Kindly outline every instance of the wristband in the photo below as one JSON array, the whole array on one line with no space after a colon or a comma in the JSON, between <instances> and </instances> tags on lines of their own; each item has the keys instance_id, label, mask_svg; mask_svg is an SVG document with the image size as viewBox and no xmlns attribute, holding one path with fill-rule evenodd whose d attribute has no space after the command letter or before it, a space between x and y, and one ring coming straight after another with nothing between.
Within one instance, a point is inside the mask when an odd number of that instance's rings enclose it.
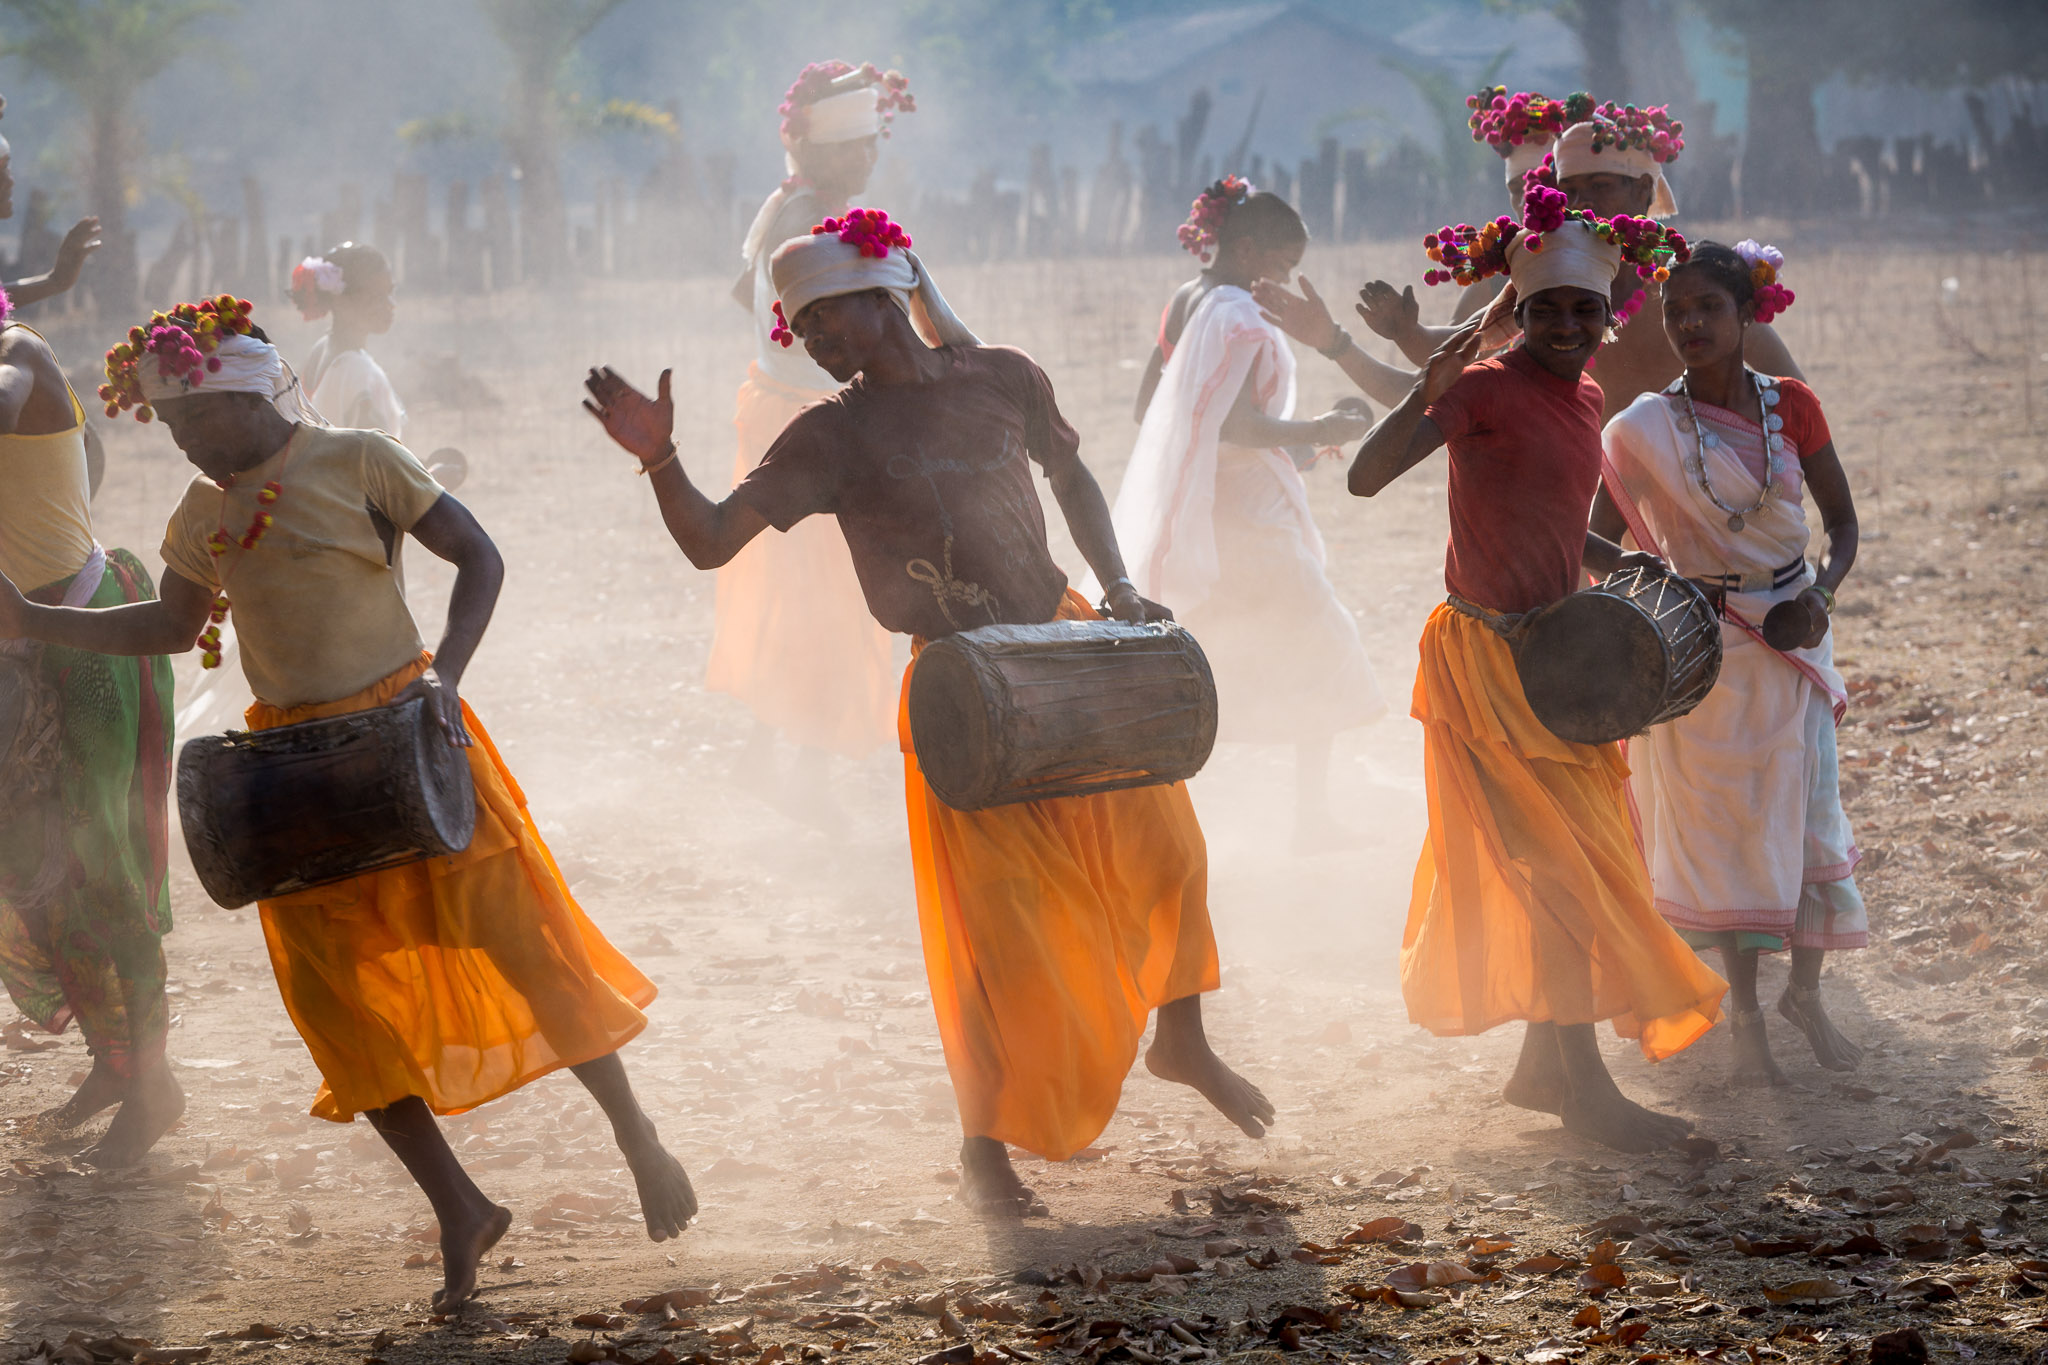
<instances>
[{"instance_id":1,"label":"wristband","mask_svg":"<svg viewBox=\"0 0 2048 1365\"><path fill-rule=\"evenodd\" d=\"M1825 609L1829 615L1833 614L1836 604L1835 593L1830 589L1817 583L1811 589L1819 594L1824 598Z\"/></svg>"},{"instance_id":2,"label":"wristband","mask_svg":"<svg viewBox=\"0 0 2048 1365\"><path fill-rule=\"evenodd\" d=\"M664 456L657 461L650 463L642 462L637 472L642 476L647 476L664 468L678 459L679 449L675 442L671 441Z\"/></svg>"},{"instance_id":3,"label":"wristband","mask_svg":"<svg viewBox=\"0 0 2048 1365\"><path fill-rule=\"evenodd\" d=\"M1112 581L1104 587L1104 599L1119 586L1130 588L1134 593L1136 592L1135 583L1127 576L1122 576Z\"/></svg>"},{"instance_id":4,"label":"wristband","mask_svg":"<svg viewBox=\"0 0 2048 1365\"><path fill-rule=\"evenodd\" d=\"M1353 340L1348 331L1340 325L1337 330L1336 337L1328 347L1318 348L1318 353L1326 358L1334 360L1352 346Z\"/></svg>"}]
</instances>

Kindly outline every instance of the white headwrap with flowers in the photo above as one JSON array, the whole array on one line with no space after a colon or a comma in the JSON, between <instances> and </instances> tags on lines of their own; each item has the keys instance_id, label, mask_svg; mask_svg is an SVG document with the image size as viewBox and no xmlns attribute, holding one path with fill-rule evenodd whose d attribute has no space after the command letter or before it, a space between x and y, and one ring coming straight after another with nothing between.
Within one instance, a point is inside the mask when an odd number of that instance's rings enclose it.
<instances>
[{"instance_id":1,"label":"white headwrap with flowers","mask_svg":"<svg viewBox=\"0 0 2048 1365\"><path fill-rule=\"evenodd\" d=\"M1554 152L1555 175L1560 182L1576 176L1605 173L1637 178L1645 175L1654 176L1653 198L1648 210L1648 217L1661 218L1677 213L1675 199L1660 162L1647 148L1621 146L1606 138L1595 138L1601 130L1599 122L1588 121L1572 125L1558 138Z\"/></svg>"},{"instance_id":2,"label":"white headwrap with flowers","mask_svg":"<svg viewBox=\"0 0 2048 1365\"><path fill-rule=\"evenodd\" d=\"M879 243L873 229L858 230L849 238L839 229L840 220L827 220L831 230L789 240L775 250L769 265L783 318L795 319L806 306L820 299L878 289L887 291L930 346L979 345L979 339L957 318L904 236L901 244ZM853 215L868 215L860 221L893 230L885 214L875 210L852 210Z\"/></svg>"},{"instance_id":3,"label":"white headwrap with flowers","mask_svg":"<svg viewBox=\"0 0 2048 1365\"><path fill-rule=\"evenodd\" d=\"M1505 181L1510 190L1519 198L1525 173L1538 168L1555 145L1556 137L1549 135L1538 135L1531 133L1523 142L1507 145L1503 159L1505 167Z\"/></svg>"},{"instance_id":4,"label":"white headwrap with flowers","mask_svg":"<svg viewBox=\"0 0 2048 1365\"><path fill-rule=\"evenodd\" d=\"M1607 297L1622 263L1619 246L1601 239L1587 223L1574 219L1541 234L1542 246L1537 252L1526 249L1525 240L1534 234L1523 233L1510 241L1506 249L1510 285L1491 302L1481 325L1482 343L1489 348L1508 344L1519 330L1514 311L1519 302L1551 288L1578 287Z\"/></svg>"},{"instance_id":5,"label":"white headwrap with flowers","mask_svg":"<svg viewBox=\"0 0 2048 1365\"><path fill-rule=\"evenodd\" d=\"M219 362L218 370L207 370L196 385L189 378L165 376L160 361L152 355L137 366L136 376L145 400L153 406L165 400L216 393L255 393L269 399L286 419L325 427L327 423L310 403L297 377L276 347L249 335L233 335L222 341L212 354Z\"/></svg>"}]
</instances>

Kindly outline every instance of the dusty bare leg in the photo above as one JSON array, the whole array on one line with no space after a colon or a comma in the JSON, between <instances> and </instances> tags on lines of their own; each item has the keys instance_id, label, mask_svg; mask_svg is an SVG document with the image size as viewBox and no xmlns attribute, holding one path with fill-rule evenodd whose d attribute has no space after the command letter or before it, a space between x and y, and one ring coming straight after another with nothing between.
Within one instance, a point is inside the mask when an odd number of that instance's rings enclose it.
<instances>
[{"instance_id":1,"label":"dusty bare leg","mask_svg":"<svg viewBox=\"0 0 2048 1365\"><path fill-rule=\"evenodd\" d=\"M697 1212L697 1201L684 1169L660 1143L655 1126L639 1105L617 1052L571 1068L604 1110L612 1123L615 1138L634 1176L649 1238L657 1242L678 1237Z\"/></svg>"},{"instance_id":2,"label":"dusty bare leg","mask_svg":"<svg viewBox=\"0 0 2048 1365\"><path fill-rule=\"evenodd\" d=\"M1779 1013L1805 1033L1819 1064L1826 1069L1836 1071L1854 1070L1861 1061L1862 1047L1843 1036L1834 1026L1821 1003L1819 984L1825 949L1796 947L1792 949L1791 979L1777 1006Z\"/></svg>"},{"instance_id":3,"label":"dusty bare leg","mask_svg":"<svg viewBox=\"0 0 2048 1365\"><path fill-rule=\"evenodd\" d=\"M1009 1218L1022 1218L1047 1212L1034 1191L1022 1183L1016 1173L1003 1143L986 1136L968 1136L963 1139L960 1155L962 1176L959 1199L972 1210L985 1215Z\"/></svg>"},{"instance_id":4,"label":"dusty bare leg","mask_svg":"<svg viewBox=\"0 0 2048 1365\"><path fill-rule=\"evenodd\" d=\"M1556 1031L1568 1088L1561 1115L1566 1130L1619 1151L1644 1152L1669 1147L1691 1132L1687 1121L1646 1109L1623 1096L1605 1066L1598 1047L1593 1023L1557 1026Z\"/></svg>"},{"instance_id":5,"label":"dusty bare leg","mask_svg":"<svg viewBox=\"0 0 2048 1365\"><path fill-rule=\"evenodd\" d=\"M1159 1078L1195 1088L1209 1102L1250 1137L1262 1137L1276 1115L1273 1105L1258 1088L1226 1066L1214 1053L1206 1037L1202 1021L1199 995L1191 995L1158 1007L1154 1042L1144 1057L1147 1069Z\"/></svg>"},{"instance_id":6,"label":"dusty bare leg","mask_svg":"<svg viewBox=\"0 0 2048 1365\"><path fill-rule=\"evenodd\" d=\"M96 1056L88 1076L65 1102L36 1116L29 1121L29 1131L36 1136L52 1136L74 1130L96 1115L125 1100L133 1084L118 1075L104 1058Z\"/></svg>"},{"instance_id":7,"label":"dusty bare leg","mask_svg":"<svg viewBox=\"0 0 2048 1365\"><path fill-rule=\"evenodd\" d=\"M1504 1087L1502 1095L1506 1103L1532 1111L1559 1115L1563 1113L1566 1084L1556 1025L1549 1022L1531 1022L1526 1027L1524 1042L1515 1070Z\"/></svg>"},{"instance_id":8,"label":"dusty bare leg","mask_svg":"<svg viewBox=\"0 0 2048 1365\"><path fill-rule=\"evenodd\" d=\"M106 1133L97 1144L82 1155L82 1159L97 1166L110 1169L135 1165L180 1118L186 1107L185 1095L173 1076L166 1058L160 1054L154 1062L143 1069L130 1086Z\"/></svg>"},{"instance_id":9,"label":"dusty bare leg","mask_svg":"<svg viewBox=\"0 0 2048 1365\"><path fill-rule=\"evenodd\" d=\"M1758 951L1739 949L1736 933L1722 934L1718 949L1729 986L1730 1029L1733 1054L1732 1082L1741 1086L1781 1086L1789 1083L1775 1063L1769 1049L1764 1017L1757 999Z\"/></svg>"},{"instance_id":10,"label":"dusty bare leg","mask_svg":"<svg viewBox=\"0 0 2048 1365\"><path fill-rule=\"evenodd\" d=\"M426 1194L439 1222L445 1284L432 1298L436 1311L452 1312L475 1294L479 1262L510 1226L511 1211L489 1201L462 1168L425 1103L413 1095L380 1110L365 1111L366 1117Z\"/></svg>"}]
</instances>

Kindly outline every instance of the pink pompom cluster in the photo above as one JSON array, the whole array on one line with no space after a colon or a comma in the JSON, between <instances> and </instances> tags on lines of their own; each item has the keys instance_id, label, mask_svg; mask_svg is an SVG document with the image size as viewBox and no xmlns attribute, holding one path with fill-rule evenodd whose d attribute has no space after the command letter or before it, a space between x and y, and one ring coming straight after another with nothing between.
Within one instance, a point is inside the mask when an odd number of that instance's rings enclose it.
<instances>
[{"instance_id":1,"label":"pink pompom cluster","mask_svg":"<svg viewBox=\"0 0 2048 1365\"><path fill-rule=\"evenodd\" d=\"M1742 239L1733 249L1750 267L1750 276L1754 291L1755 321L1766 324L1793 304L1797 296L1779 281L1784 259L1777 248L1760 243L1754 239Z\"/></svg>"},{"instance_id":2,"label":"pink pompom cluster","mask_svg":"<svg viewBox=\"0 0 2048 1365\"><path fill-rule=\"evenodd\" d=\"M811 229L812 235L836 235L841 241L858 247L862 256L878 259L885 258L892 247L906 249L913 245L912 239L899 224L892 222L886 212L878 209L852 208L842 218L828 218Z\"/></svg>"},{"instance_id":3,"label":"pink pompom cluster","mask_svg":"<svg viewBox=\"0 0 2048 1365\"><path fill-rule=\"evenodd\" d=\"M1454 282L1465 286L1508 271L1507 248L1518 236L1527 252L1541 251L1544 236L1575 220L1585 223L1600 239L1618 246L1624 266L1634 267L1642 278L1666 279L1670 262L1689 260L1690 248L1682 235L1650 218L1621 215L1605 221L1584 210L1569 209L1567 196L1532 170L1524 176L1525 191L1521 224L1504 215L1477 227L1467 224L1442 227L1424 238L1425 251L1436 266L1424 274L1426 285Z\"/></svg>"},{"instance_id":4,"label":"pink pompom cluster","mask_svg":"<svg viewBox=\"0 0 2048 1365\"><path fill-rule=\"evenodd\" d=\"M1591 115L1596 127L1592 148L1596 152L1607 146L1648 152L1657 163L1666 164L1675 160L1684 147L1683 122L1671 118L1667 106L1638 107L1632 104L1619 106L1610 101L1600 105Z\"/></svg>"},{"instance_id":5,"label":"pink pompom cluster","mask_svg":"<svg viewBox=\"0 0 2048 1365\"><path fill-rule=\"evenodd\" d=\"M1206 264L1211 258L1219 242L1222 223L1232 207L1245 201L1254 191L1249 181L1238 175L1226 175L1201 192L1193 202L1188 219L1177 229L1177 238L1181 246Z\"/></svg>"},{"instance_id":6,"label":"pink pompom cluster","mask_svg":"<svg viewBox=\"0 0 2048 1365\"><path fill-rule=\"evenodd\" d=\"M794 335L788 324L779 299L771 306L775 320L769 332L770 339L786 349L793 345Z\"/></svg>"},{"instance_id":7,"label":"pink pompom cluster","mask_svg":"<svg viewBox=\"0 0 2048 1365\"><path fill-rule=\"evenodd\" d=\"M167 312L155 312L147 324L131 327L126 339L105 353L106 382L97 389L110 419L125 409L135 407L137 421L150 421L154 413L142 390L140 366L153 356L162 375L198 386L206 373L219 371L222 363L214 353L226 338L252 332L252 303L224 294L194 303L180 303Z\"/></svg>"},{"instance_id":8,"label":"pink pompom cluster","mask_svg":"<svg viewBox=\"0 0 2048 1365\"><path fill-rule=\"evenodd\" d=\"M1451 282L1468 285L1507 271L1506 248L1523 230L1509 217L1503 215L1477 228L1467 223L1443 227L1422 239L1428 256L1443 268L1426 271L1424 281L1429 285Z\"/></svg>"},{"instance_id":9,"label":"pink pompom cluster","mask_svg":"<svg viewBox=\"0 0 2048 1365\"><path fill-rule=\"evenodd\" d=\"M1468 120L1474 142L1485 142L1505 156L1509 147L1535 140L1553 139L1574 123L1586 120L1595 105L1590 95L1580 91L1559 102L1536 92L1524 91L1509 95L1505 86L1489 86L1468 97L1466 103L1471 112Z\"/></svg>"},{"instance_id":10,"label":"pink pompom cluster","mask_svg":"<svg viewBox=\"0 0 2048 1365\"><path fill-rule=\"evenodd\" d=\"M1623 267L1634 267L1641 278L1662 281L1668 277L1670 263L1682 263L1690 258L1690 246L1681 234L1654 219L1623 214L1607 221L1583 215L1602 239L1620 247Z\"/></svg>"},{"instance_id":11,"label":"pink pompom cluster","mask_svg":"<svg viewBox=\"0 0 2048 1365\"><path fill-rule=\"evenodd\" d=\"M781 119L781 132L785 142L801 140L808 134L809 107L834 92L834 86L849 76L857 77L856 86L877 87L877 109L881 117L883 138L890 136L890 126L895 114L916 112L917 106L906 77L894 70L882 71L869 62L857 67L843 61L831 60L806 65L787 91L778 109Z\"/></svg>"}]
</instances>

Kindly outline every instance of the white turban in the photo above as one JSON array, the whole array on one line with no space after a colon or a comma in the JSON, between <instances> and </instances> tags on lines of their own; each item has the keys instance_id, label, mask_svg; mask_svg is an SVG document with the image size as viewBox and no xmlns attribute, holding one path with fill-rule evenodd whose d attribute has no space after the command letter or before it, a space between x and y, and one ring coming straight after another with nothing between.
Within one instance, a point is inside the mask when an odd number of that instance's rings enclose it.
<instances>
[{"instance_id":1,"label":"white turban","mask_svg":"<svg viewBox=\"0 0 2048 1365\"><path fill-rule=\"evenodd\" d=\"M1608 297L1622 260L1619 245L1602 240L1583 220L1571 219L1552 231L1539 234L1519 233L1506 249L1510 283L1490 304L1481 324L1482 345L1489 349L1508 344L1519 331L1513 314L1517 304L1553 287L1578 287ZM1531 252L1524 244L1531 235L1541 236L1541 249Z\"/></svg>"},{"instance_id":2,"label":"white turban","mask_svg":"<svg viewBox=\"0 0 2048 1365\"><path fill-rule=\"evenodd\" d=\"M858 88L827 96L805 107L805 117L803 141L815 144L848 142L879 135L882 129L882 120L879 109L880 88L874 85L865 85Z\"/></svg>"},{"instance_id":3,"label":"white turban","mask_svg":"<svg viewBox=\"0 0 2048 1365\"><path fill-rule=\"evenodd\" d=\"M775 250L770 262L771 277L786 318L794 320L808 304L821 299L882 288L902 308L929 346L980 345L979 339L955 316L919 258L907 248L893 247L883 257L863 256L858 245L842 241L835 233L821 233L789 240Z\"/></svg>"},{"instance_id":4,"label":"white turban","mask_svg":"<svg viewBox=\"0 0 2048 1365\"><path fill-rule=\"evenodd\" d=\"M1532 136L1517 144L1510 144L1503 148L1505 164L1505 177L1508 188L1518 196L1522 187L1522 178L1525 173L1540 166L1545 155L1550 152L1556 140L1554 135Z\"/></svg>"},{"instance_id":5,"label":"white turban","mask_svg":"<svg viewBox=\"0 0 2048 1365\"><path fill-rule=\"evenodd\" d=\"M327 425L303 394L298 378L275 347L250 335L233 335L220 342L212 357L220 362L219 370L204 370L197 384L187 377L169 378L163 373L159 358L149 354L137 365L137 377L145 400L152 406L165 400L215 393L256 393L272 401L280 413L291 421Z\"/></svg>"},{"instance_id":6,"label":"white turban","mask_svg":"<svg viewBox=\"0 0 2048 1365\"><path fill-rule=\"evenodd\" d=\"M1648 216L1659 219L1676 214L1675 199L1660 164L1648 150L1624 148L1611 144L1596 147L1594 138L1599 125L1590 121L1572 125L1558 139L1555 151L1555 173L1560 183L1574 176L1606 173L1634 178L1651 174L1655 182Z\"/></svg>"}]
</instances>

